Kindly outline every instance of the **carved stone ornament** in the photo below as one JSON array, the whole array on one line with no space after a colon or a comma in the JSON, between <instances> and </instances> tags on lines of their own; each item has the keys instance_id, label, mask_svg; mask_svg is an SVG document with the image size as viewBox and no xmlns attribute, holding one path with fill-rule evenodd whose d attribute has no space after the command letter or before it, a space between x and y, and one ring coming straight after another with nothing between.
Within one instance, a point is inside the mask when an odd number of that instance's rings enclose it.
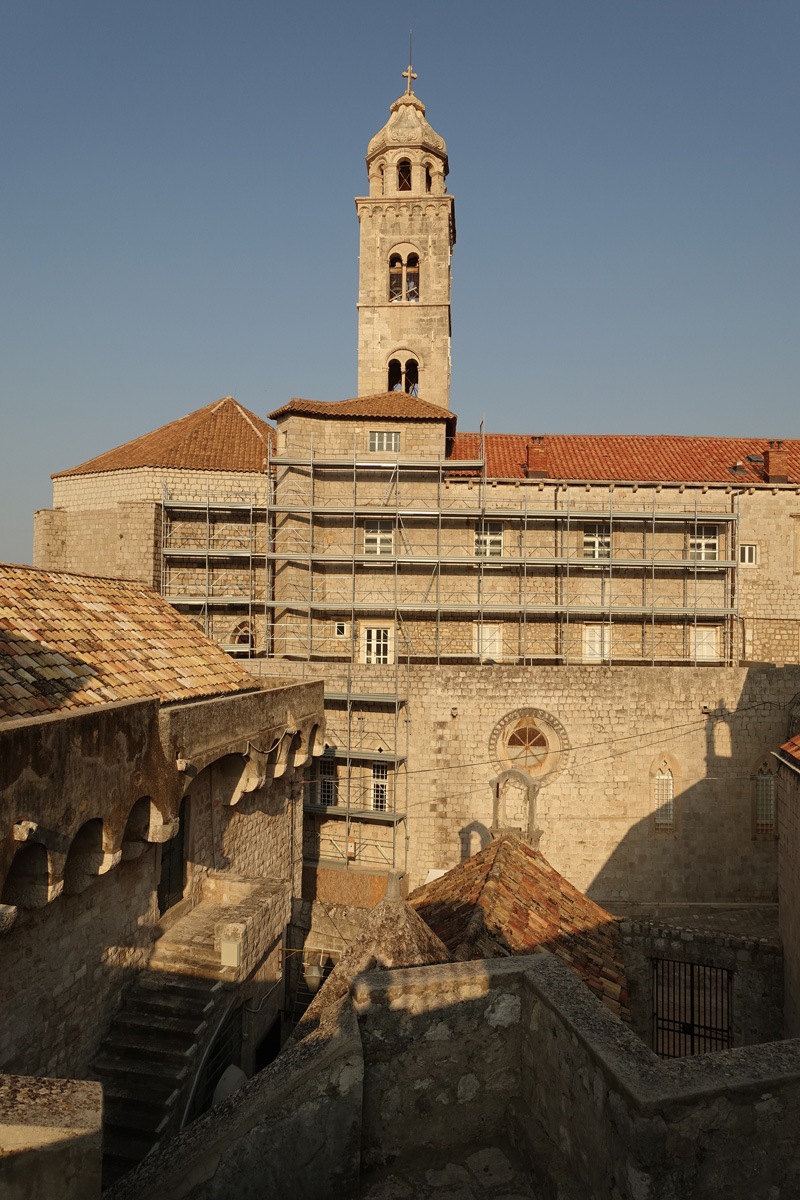
<instances>
[{"instance_id":1,"label":"carved stone ornament","mask_svg":"<svg viewBox=\"0 0 800 1200\"><path fill-rule=\"evenodd\" d=\"M535 708L521 708L508 713L495 725L489 740L489 756L500 772L514 768L526 771L532 778L547 782L561 774L567 763L570 746L568 735L562 724L551 713Z\"/></svg>"}]
</instances>

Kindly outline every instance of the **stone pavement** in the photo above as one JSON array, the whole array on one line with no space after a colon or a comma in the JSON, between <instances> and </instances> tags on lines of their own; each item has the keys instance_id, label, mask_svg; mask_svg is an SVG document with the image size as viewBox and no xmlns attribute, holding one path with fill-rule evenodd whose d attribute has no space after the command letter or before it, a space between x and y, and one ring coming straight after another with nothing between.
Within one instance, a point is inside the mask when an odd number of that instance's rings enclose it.
<instances>
[{"instance_id":1,"label":"stone pavement","mask_svg":"<svg viewBox=\"0 0 800 1200\"><path fill-rule=\"evenodd\" d=\"M492 1146L477 1148L472 1144L446 1152L425 1151L413 1157L396 1160L391 1166L364 1176L357 1200L539 1200L529 1181L528 1175L519 1157L510 1146Z\"/></svg>"}]
</instances>

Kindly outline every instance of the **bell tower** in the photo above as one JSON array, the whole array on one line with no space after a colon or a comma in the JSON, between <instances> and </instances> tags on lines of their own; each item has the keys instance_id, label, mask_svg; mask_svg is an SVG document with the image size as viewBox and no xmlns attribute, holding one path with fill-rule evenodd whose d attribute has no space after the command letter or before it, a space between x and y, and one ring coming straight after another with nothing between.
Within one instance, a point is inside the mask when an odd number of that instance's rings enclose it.
<instances>
[{"instance_id":1,"label":"bell tower","mask_svg":"<svg viewBox=\"0 0 800 1200\"><path fill-rule=\"evenodd\" d=\"M409 64L406 92L391 105L389 121L370 142L366 158L369 181L369 196L355 198L360 228L358 390L360 396L396 390L416 394L428 402L449 408L450 350L450 260L455 239L454 197L446 194L445 179L449 171L446 144L425 119L425 106L414 94L411 83L416 76Z\"/></svg>"}]
</instances>

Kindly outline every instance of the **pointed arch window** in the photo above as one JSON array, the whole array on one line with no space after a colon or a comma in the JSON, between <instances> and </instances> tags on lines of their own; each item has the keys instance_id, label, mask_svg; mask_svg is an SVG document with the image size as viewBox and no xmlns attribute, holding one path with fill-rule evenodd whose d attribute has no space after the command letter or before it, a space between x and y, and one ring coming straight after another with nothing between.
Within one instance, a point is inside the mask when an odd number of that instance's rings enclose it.
<instances>
[{"instance_id":1,"label":"pointed arch window","mask_svg":"<svg viewBox=\"0 0 800 1200\"><path fill-rule=\"evenodd\" d=\"M412 174L411 161L404 159L398 163L397 187L399 192L406 191L410 191L412 186Z\"/></svg>"},{"instance_id":2,"label":"pointed arch window","mask_svg":"<svg viewBox=\"0 0 800 1200\"><path fill-rule=\"evenodd\" d=\"M410 358L403 362L398 359L390 360L388 366L388 391L402 392L412 395L418 395L419 381L419 364L415 359Z\"/></svg>"},{"instance_id":3,"label":"pointed arch window","mask_svg":"<svg viewBox=\"0 0 800 1200\"><path fill-rule=\"evenodd\" d=\"M426 165L425 170L425 189L426 193L430 193L432 190L432 173L430 167Z\"/></svg>"},{"instance_id":4,"label":"pointed arch window","mask_svg":"<svg viewBox=\"0 0 800 1200\"><path fill-rule=\"evenodd\" d=\"M408 253L406 257L396 252L390 255L389 262L389 299L390 303L401 302L418 302L420 298L420 262L419 255L415 252Z\"/></svg>"},{"instance_id":5,"label":"pointed arch window","mask_svg":"<svg viewBox=\"0 0 800 1200\"><path fill-rule=\"evenodd\" d=\"M658 835L674 835L676 826L675 815L674 780L672 772L666 763L661 763L654 777L654 832Z\"/></svg>"}]
</instances>

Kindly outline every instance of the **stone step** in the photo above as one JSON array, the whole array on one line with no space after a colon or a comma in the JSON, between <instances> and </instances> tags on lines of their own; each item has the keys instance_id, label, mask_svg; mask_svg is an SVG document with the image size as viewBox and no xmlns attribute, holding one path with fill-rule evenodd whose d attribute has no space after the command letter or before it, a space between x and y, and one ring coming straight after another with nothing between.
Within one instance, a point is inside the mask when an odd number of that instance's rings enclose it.
<instances>
[{"instance_id":1,"label":"stone step","mask_svg":"<svg viewBox=\"0 0 800 1200\"><path fill-rule=\"evenodd\" d=\"M160 997L168 996L178 999L196 1000L205 1002L217 1000L223 989L221 981L208 979L203 980L182 974L172 974L162 965L156 972L144 972L137 982L136 995L143 997L151 993Z\"/></svg>"},{"instance_id":2,"label":"stone step","mask_svg":"<svg viewBox=\"0 0 800 1200\"><path fill-rule=\"evenodd\" d=\"M173 1037L178 1045L183 1046L187 1041L194 1042L201 1036L207 1025L205 1020L189 1016L185 1017L159 1011L131 1011L131 1007L128 1003L115 1017L111 1027L112 1033L117 1030L134 1033L141 1031L157 1038Z\"/></svg>"},{"instance_id":3,"label":"stone step","mask_svg":"<svg viewBox=\"0 0 800 1200\"><path fill-rule=\"evenodd\" d=\"M104 1052L124 1058L135 1057L141 1060L149 1060L151 1067L162 1064L184 1064L196 1053L197 1045L193 1039L179 1038L175 1035L144 1031L139 1028L130 1029L119 1026L116 1019L103 1043Z\"/></svg>"},{"instance_id":4,"label":"stone step","mask_svg":"<svg viewBox=\"0 0 800 1200\"><path fill-rule=\"evenodd\" d=\"M104 1152L102 1162L101 1189L105 1191L116 1183L137 1165L139 1160L132 1160L126 1157L120 1157Z\"/></svg>"},{"instance_id":5,"label":"stone step","mask_svg":"<svg viewBox=\"0 0 800 1200\"><path fill-rule=\"evenodd\" d=\"M164 1061L157 1064L150 1059L143 1059L141 1054L127 1055L120 1055L104 1042L101 1048L101 1052L92 1064L92 1071L100 1077L100 1083L106 1077L113 1077L120 1085L123 1077L131 1076L143 1083L147 1081L149 1085L165 1091L171 1091L181 1084L190 1069L190 1060L177 1064Z\"/></svg>"},{"instance_id":6,"label":"stone step","mask_svg":"<svg viewBox=\"0 0 800 1200\"><path fill-rule=\"evenodd\" d=\"M142 1107L168 1114L174 1106L180 1094L180 1089L174 1085L174 1080L151 1076L140 1077L124 1071L119 1077L116 1073L108 1073L102 1080L104 1105L113 1102L129 1103L134 1106L141 1104Z\"/></svg>"},{"instance_id":7,"label":"stone step","mask_svg":"<svg viewBox=\"0 0 800 1200\"><path fill-rule=\"evenodd\" d=\"M155 1140L146 1136L104 1131L103 1144L102 1184L104 1189L136 1166L154 1146Z\"/></svg>"},{"instance_id":8,"label":"stone step","mask_svg":"<svg viewBox=\"0 0 800 1200\"><path fill-rule=\"evenodd\" d=\"M210 1016L214 1008L214 998L207 993L195 995L188 991L182 995L178 990L149 988L135 990L128 995L124 1007L126 1012L170 1016L186 1019L203 1020Z\"/></svg>"},{"instance_id":9,"label":"stone step","mask_svg":"<svg viewBox=\"0 0 800 1200\"><path fill-rule=\"evenodd\" d=\"M134 1130L155 1140L161 1136L169 1122L171 1114L169 1110L165 1111L161 1106L141 1100L137 1101L129 1098L121 1099L110 1099L104 1092L103 1121L104 1131L124 1132L128 1130Z\"/></svg>"}]
</instances>

